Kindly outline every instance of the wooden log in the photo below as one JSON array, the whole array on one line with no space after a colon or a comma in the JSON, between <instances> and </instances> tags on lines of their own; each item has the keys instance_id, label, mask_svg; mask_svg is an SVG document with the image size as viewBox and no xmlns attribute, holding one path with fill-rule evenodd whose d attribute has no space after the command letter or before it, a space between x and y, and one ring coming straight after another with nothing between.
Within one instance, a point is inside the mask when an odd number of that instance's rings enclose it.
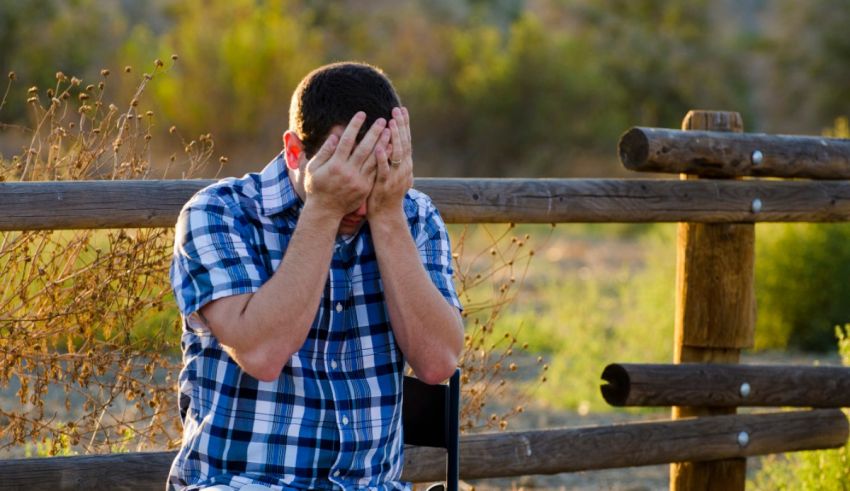
<instances>
[{"instance_id":1,"label":"wooden log","mask_svg":"<svg viewBox=\"0 0 850 491\"><path fill-rule=\"evenodd\" d=\"M470 435L461 443L461 477L467 479L557 473L651 465L682 461L711 461L733 457L742 458L750 456L823 447L832 448L846 444L848 432L847 419L840 410L822 409L820 410L747 415L738 415L569 429ZM740 432L747 432L747 445L739 445Z\"/></svg>"},{"instance_id":2,"label":"wooden log","mask_svg":"<svg viewBox=\"0 0 850 491\"><path fill-rule=\"evenodd\" d=\"M621 179L425 179L416 179L416 187L432 196L444 219L450 223L536 223L591 222L614 223L659 222L725 223L756 222L825 222L850 221L850 182L780 181L756 181ZM0 230L26 230L169 227L174 225L179 211L188 198L211 181L187 180L183 181L91 181L0 183Z\"/></svg>"},{"instance_id":3,"label":"wooden log","mask_svg":"<svg viewBox=\"0 0 850 491\"><path fill-rule=\"evenodd\" d=\"M748 176L821 179L850 179L850 139L840 139L810 136L798 136L730 133L714 131L682 131L667 129L634 127L621 136L618 146L618 151L622 164L630 170L642 172L684 173L706 177L733 177Z\"/></svg>"},{"instance_id":4,"label":"wooden log","mask_svg":"<svg viewBox=\"0 0 850 491\"><path fill-rule=\"evenodd\" d=\"M213 182L209 180L128 180L122 181L12 182L0 183L0 230L38 230L120 228L125 227L173 227L179 211L194 193Z\"/></svg>"},{"instance_id":5,"label":"wooden log","mask_svg":"<svg viewBox=\"0 0 850 491\"><path fill-rule=\"evenodd\" d=\"M753 346L755 320L754 281L755 230L753 224L722 224L680 223L678 228L677 249L676 306L674 329L674 362L738 363L740 349ZM732 491L744 491L746 476L746 461L742 459L732 459L710 463L686 462L670 465L670 491L691 491L717 489ZM743 132L743 124L739 113L714 111L689 111L682 123L682 130L701 130ZM672 419L695 416L734 414L735 408L673 406ZM695 179L695 176L682 175L682 180Z\"/></svg>"},{"instance_id":6,"label":"wooden log","mask_svg":"<svg viewBox=\"0 0 850 491\"><path fill-rule=\"evenodd\" d=\"M602 395L609 404L616 406L696 406L729 407L747 406L754 407L850 407L850 367L809 367L773 365L747 365L684 363L675 365L663 364L610 364L603 370L602 379L609 382L601 387Z\"/></svg>"},{"instance_id":7,"label":"wooden log","mask_svg":"<svg viewBox=\"0 0 850 491\"><path fill-rule=\"evenodd\" d=\"M474 434L461 437L460 477L464 479L507 477L664 464L681 460L701 461L840 447L848 439L848 421L840 410L820 410L724 416L591 427ZM8 460L0 460L0 489L62 490L112 489L117 490L162 490L174 452L154 452L105 455ZM403 479L414 482L440 481L445 472L445 451L437 448L406 447Z\"/></svg>"}]
</instances>

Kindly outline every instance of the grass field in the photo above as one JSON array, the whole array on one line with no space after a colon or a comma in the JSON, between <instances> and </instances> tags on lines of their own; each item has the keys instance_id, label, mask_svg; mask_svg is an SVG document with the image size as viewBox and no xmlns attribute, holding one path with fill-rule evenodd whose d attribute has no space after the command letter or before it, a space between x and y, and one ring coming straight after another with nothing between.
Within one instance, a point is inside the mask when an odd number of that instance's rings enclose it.
<instances>
[{"instance_id":1,"label":"grass field","mask_svg":"<svg viewBox=\"0 0 850 491\"><path fill-rule=\"evenodd\" d=\"M675 268L674 225L632 227L616 226L559 225L553 229L549 226L521 226L513 233L521 237L529 236L529 246L535 249L523 282L512 302L495 324L496 332L515 333L521 343L528 343L528 352L545 358L550 366L547 383L534 395L537 400L557 409L573 409L583 413L610 410L598 394L599 376L606 364L616 362L664 362L672 359Z\"/></svg>"}]
</instances>

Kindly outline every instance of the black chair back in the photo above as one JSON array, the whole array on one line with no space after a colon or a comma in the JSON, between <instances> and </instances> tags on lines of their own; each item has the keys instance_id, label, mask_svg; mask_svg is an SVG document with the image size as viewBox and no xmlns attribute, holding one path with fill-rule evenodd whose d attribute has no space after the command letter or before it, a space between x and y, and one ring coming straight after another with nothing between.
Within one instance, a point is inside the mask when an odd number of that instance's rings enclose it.
<instances>
[{"instance_id":1,"label":"black chair back","mask_svg":"<svg viewBox=\"0 0 850 491\"><path fill-rule=\"evenodd\" d=\"M404 443L412 445L445 448L447 452L446 483L446 491L457 491L459 479L459 417L460 395L460 371L459 368L449 380L449 384L430 385L412 377L404 377L402 414L403 420Z\"/></svg>"}]
</instances>

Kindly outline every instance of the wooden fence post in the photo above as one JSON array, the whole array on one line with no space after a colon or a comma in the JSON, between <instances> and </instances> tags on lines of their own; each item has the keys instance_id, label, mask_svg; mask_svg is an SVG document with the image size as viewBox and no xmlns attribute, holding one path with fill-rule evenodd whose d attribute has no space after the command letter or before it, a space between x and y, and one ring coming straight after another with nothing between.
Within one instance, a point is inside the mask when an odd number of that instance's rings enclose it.
<instances>
[{"instance_id":1,"label":"wooden fence post","mask_svg":"<svg viewBox=\"0 0 850 491\"><path fill-rule=\"evenodd\" d=\"M754 224L715 224L679 223L678 228L674 362L735 363L739 361L740 349L753 346L755 312L754 291ZM684 462L671 465L670 490L675 491L718 490L732 491L745 490L746 459L732 459L712 462ZM738 112L690 111L683 120L682 129L736 132L743 132L742 118ZM736 413L734 408L686 407L673 407L672 419L696 416L705 416ZM696 179L694 176L682 175L682 179Z\"/></svg>"}]
</instances>

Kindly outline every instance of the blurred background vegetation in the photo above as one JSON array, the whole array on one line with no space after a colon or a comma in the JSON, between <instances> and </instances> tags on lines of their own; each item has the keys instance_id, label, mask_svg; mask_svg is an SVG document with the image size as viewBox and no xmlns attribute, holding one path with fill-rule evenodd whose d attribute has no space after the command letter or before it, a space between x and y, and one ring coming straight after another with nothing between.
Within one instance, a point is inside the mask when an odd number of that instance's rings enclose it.
<instances>
[{"instance_id":1,"label":"blurred background vegetation","mask_svg":"<svg viewBox=\"0 0 850 491\"><path fill-rule=\"evenodd\" d=\"M850 139L847 117L850 113L850 0L733 0L670 2L655 0L151 0L146 2L78 0L0 0L0 72L15 73L0 112L0 178L17 179L16 157L27 153L41 114L28 99L57 87L58 71L81 78L73 91L102 95L85 87L107 79L101 100L129 107L146 72L157 78L145 89L143 107L157 117L146 117L136 140L152 136L158 146L142 146L133 178L150 175L174 177L213 177L219 168L212 164L206 174L188 172L190 159L171 160L171 155L194 151L184 135L202 135L203 161L228 156L220 175L236 175L260 169L280 148L292 89L309 70L327 62L350 59L374 63L387 71L412 114L418 176L625 177L616 155L616 140L630 125L677 127L689 108L741 111L747 132L825 134ZM587 413L612 410L598 398L598 373L609 362L668 362L672 356L675 263L675 224L570 224L501 228L450 226L460 264L473 265L482 253L494 273L479 281L483 266L460 268L459 283L484 289L466 298L470 346L488 336L505 337L509 353L519 337L518 368L511 362L500 373L503 358L471 355L463 361L497 382L504 372L531 370L533 380L551 380L533 397L552 408ZM836 351L835 326L850 323L850 224L758 224L757 229L757 349ZM133 299L140 317L122 320L130 345L138 339L157 341L125 356L151 351L171 356L161 363L173 370L177 315L164 277L171 236L115 236L134 251L156 251L157 295ZM128 365L122 392L140 408L149 370ZM24 273L8 274L16 259L40 254L23 248L0 257L0 272L17 281ZM163 375L147 396L156 412L172 391ZM120 132L114 121L126 121L111 109L103 117L105 134ZM508 406L489 418L497 427L519 409ZM100 289L80 282L91 302L105 304ZM0 310L0 327L17 325L21 319ZM52 442L80 436L60 425ZM111 156L111 139L98 139L99 149ZM496 302L473 310L477 295ZM36 234L9 234L10 240L35 240ZM22 266L30 277L43 277L35 266ZM511 270L515 258L527 258L524 269ZM28 391L14 387L25 410ZM92 245L114 242L89 233ZM19 329L22 345L31 344L31 334ZM69 288L67 302L84 306ZM31 301L28 282L19 302ZM92 405L89 414L103 416L101 406ZM62 104L86 104L74 96ZM494 236L508 242L503 253ZM114 298L129 302L122 289ZM98 274L85 279L96 286ZM178 138L167 134L174 124Z\"/></svg>"},{"instance_id":2,"label":"blurred background vegetation","mask_svg":"<svg viewBox=\"0 0 850 491\"><path fill-rule=\"evenodd\" d=\"M14 97L31 86L51 87L57 70L91 81L105 67L117 73L129 64L137 75L150 70L152 60L178 54L181 60L150 93L155 112L187 134L211 132L220 151L230 157L228 175L259 169L280 147L280 135L286 128L289 97L297 81L316 65L350 58L379 65L390 75L412 113L417 149L418 176L610 176L624 173L614 155L618 135L631 125L677 127L688 108L740 110L749 131L819 133L839 116L850 114L850 36L850 3L846 0L742 0L667 2L652 0L152 0L148 2L79 0L0 0L0 71L16 73L19 80L2 111L4 123L27 120L26 97ZM117 97L129 101L138 79L113 86ZM14 138L4 134L0 148L7 155L17 149Z\"/></svg>"},{"instance_id":3,"label":"blurred background vegetation","mask_svg":"<svg viewBox=\"0 0 850 491\"><path fill-rule=\"evenodd\" d=\"M280 134L287 128L289 97L298 81L313 67L336 60L357 59L381 66L394 81L413 118L418 176L614 177L627 175L615 157L618 136L632 125L677 127L689 108L736 110L742 113L747 131L850 136L846 117L850 114L850 0L733 0L672 2L651 0L153 0L147 2L79 0L0 0L0 71L16 74L0 110L0 162L26 151L37 116L28 96L56 87L57 71L82 78L81 87L104 80L103 68L111 71L102 99L130 106L143 74L157 72L157 80L146 88L144 106L158 116L146 131L161 144L149 148L149 165L170 177L187 176L186 167L173 161L191 135L213 135L216 154L229 157L218 175L238 175L261 168L280 148ZM534 325L526 335L541 337L540 349L553 353L556 331L565 336L562 351L573 346L563 324L569 310L572 329L624 334L651 323L665 337L672 317L672 235L667 225L629 225L625 226L562 228L555 235L566 240L623 240L647 252L633 263L580 278L566 270L544 288L531 281L532 294L502 322ZM757 349L835 350L834 326L849 322L850 225L763 224L758 226L757 277L758 314ZM589 351L580 347L552 367L569 373ZM576 315L588 298L594 299L596 312ZM664 346L652 358L666 360L670 346ZM211 166L196 177L212 177L219 169ZM166 60L166 66L154 68L154 59ZM174 125L178 139L164 135Z\"/></svg>"}]
</instances>

